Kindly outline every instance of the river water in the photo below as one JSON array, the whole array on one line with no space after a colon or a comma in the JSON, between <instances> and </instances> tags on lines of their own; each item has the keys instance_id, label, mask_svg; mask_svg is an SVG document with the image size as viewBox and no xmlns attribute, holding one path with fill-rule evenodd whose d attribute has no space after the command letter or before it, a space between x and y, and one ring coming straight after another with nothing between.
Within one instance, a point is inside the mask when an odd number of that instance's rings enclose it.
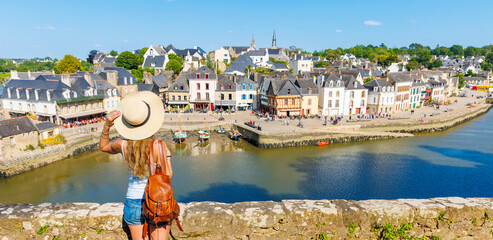
<instances>
[{"instance_id":1,"label":"river water","mask_svg":"<svg viewBox=\"0 0 493 240\"><path fill-rule=\"evenodd\" d=\"M182 146L172 145L174 176L172 180L177 200L181 202L202 201L230 202L293 199L349 199L353 200L374 199L423 198L452 196L469 197L493 197L493 110L484 116L463 125L441 133L419 135L411 138L331 145L324 147L303 147L280 149L258 149L244 142L234 143L220 135L213 135L214 141L204 145L190 142ZM128 178L128 173L120 155L110 155L99 152L90 152L54 163L7 179L0 180L0 203L85 202L118 202L124 200Z\"/></svg>"}]
</instances>

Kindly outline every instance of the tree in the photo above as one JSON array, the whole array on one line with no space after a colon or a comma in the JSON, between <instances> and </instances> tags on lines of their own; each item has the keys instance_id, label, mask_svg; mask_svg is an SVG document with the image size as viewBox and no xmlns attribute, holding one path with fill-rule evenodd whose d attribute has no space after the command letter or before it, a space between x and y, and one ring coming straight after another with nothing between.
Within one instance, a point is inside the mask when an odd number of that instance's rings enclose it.
<instances>
[{"instance_id":1,"label":"tree","mask_svg":"<svg viewBox=\"0 0 493 240\"><path fill-rule=\"evenodd\" d=\"M493 52L488 52L490 53L487 53L485 57L485 61L491 64L493 64Z\"/></svg>"},{"instance_id":2,"label":"tree","mask_svg":"<svg viewBox=\"0 0 493 240\"><path fill-rule=\"evenodd\" d=\"M170 61L171 60L177 60L182 66L183 64L183 59L177 55L175 54L170 54L168 56Z\"/></svg>"},{"instance_id":3,"label":"tree","mask_svg":"<svg viewBox=\"0 0 493 240\"><path fill-rule=\"evenodd\" d=\"M478 56L478 49L475 47L469 46L465 49L464 50L464 55L467 56Z\"/></svg>"},{"instance_id":4,"label":"tree","mask_svg":"<svg viewBox=\"0 0 493 240\"><path fill-rule=\"evenodd\" d=\"M91 50L89 54L88 55L87 60L86 58L87 62L88 62L92 64L95 62L93 62L94 60L95 55L99 52L96 50Z\"/></svg>"},{"instance_id":5,"label":"tree","mask_svg":"<svg viewBox=\"0 0 493 240\"><path fill-rule=\"evenodd\" d=\"M329 65L328 64L327 62L319 61L317 62L315 62L314 65L315 68L325 68Z\"/></svg>"},{"instance_id":6,"label":"tree","mask_svg":"<svg viewBox=\"0 0 493 240\"><path fill-rule=\"evenodd\" d=\"M372 76L370 77L369 77L365 79L364 78L364 82L365 84L369 82L374 80L374 77Z\"/></svg>"},{"instance_id":7,"label":"tree","mask_svg":"<svg viewBox=\"0 0 493 240\"><path fill-rule=\"evenodd\" d=\"M411 62L410 60L406 66L407 70L413 70L418 68L422 65L420 63L415 60L411 60Z\"/></svg>"},{"instance_id":8,"label":"tree","mask_svg":"<svg viewBox=\"0 0 493 240\"><path fill-rule=\"evenodd\" d=\"M81 65L81 62L75 57L71 55L65 55L63 59L56 65L55 70L56 71L59 73L74 73L78 71Z\"/></svg>"},{"instance_id":9,"label":"tree","mask_svg":"<svg viewBox=\"0 0 493 240\"><path fill-rule=\"evenodd\" d=\"M90 62L86 61L82 61L81 64L80 70L83 71L87 71L92 70L93 66Z\"/></svg>"},{"instance_id":10,"label":"tree","mask_svg":"<svg viewBox=\"0 0 493 240\"><path fill-rule=\"evenodd\" d=\"M477 77L478 75L479 74L473 73L471 69L469 69L466 74L465 76L470 77Z\"/></svg>"},{"instance_id":11,"label":"tree","mask_svg":"<svg viewBox=\"0 0 493 240\"><path fill-rule=\"evenodd\" d=\"M421 49L419 49L417 53L417 60L420 64L425 65L426 65L430 62L431 58L431 55L430 50L423 48Z\"/></svg>"},{"instance_id":12,"label":"tree","mask_svg":"<svg viewBox=\"0 0 493 240\"><path fill-rule=\"evenodd\" d=\"M144 54L147 52L148 48L149 47L146 47L142 48L139 52L139 57L143 58Z\"/></svg>"},{"instance_id":13,"label":"tree","mask_svg":"<svg viewBox=\"0 0 493 240\"><path fill-rule=\"evenodd\" d=\"M176 59L171 59L170 57L170 59L166 65L165 70L171 70L176 74L177 74L181 71L182 67L182 64Z\"/></svg>"},{"instance_id":14,"label":"tree","mask_svg":"<svg viewBox=\"0 0 493 240\"><path fill-rule=\"evenodd\" d=\"M113 50L111 50L109 54L112 56L117 56L118 55L117 51Z\"/></svg>"},{"instance_id":15,"label":"tree","mask_svg":"<svg viewBox=\"0 0 493 240\"><path fill-rule=\"evenodd\" d=\"M442 61L438 60L435 60L433 61L427 65L427 68L431 70L431 69L436 68L438 68L442 66Z\"/></svg>"},{"instance_id":16,"label":"tree","mask_svg":"<svg viewBox=\"0 0 493 240\"><path fill-rule=\"evenodd\" d=\"M116 66L121 67L122 67L129 70L132 69L137 69L139 65L140 61L140 57L135 54L128 51L124 51L126 52L122 52L118 57L116 63L115 61Z\"/></svg>"},{"instance_id":17,"label":"tree","mask_svg":"<svg viewBox=\"0 0 493 240\"><path fill-rule=\"evenodd\" d=\"M465 83L465 79L463 75L464 74L460 74L456 75L458 76L458 83L459 81L458 86L459 90L460 89L464 87Z\"/></svg>"},{"instance_id":18,"label":"tree","mask_svg":"<svg viewBox=\"0 0 493 240\"><path fill-rule=\"evenodd\" d=\"M464 51L462 46L458 45L453 45L450 49L450 50L453 54L454 55L462 56L464 55Z\"/></svg>"}]
</instances>

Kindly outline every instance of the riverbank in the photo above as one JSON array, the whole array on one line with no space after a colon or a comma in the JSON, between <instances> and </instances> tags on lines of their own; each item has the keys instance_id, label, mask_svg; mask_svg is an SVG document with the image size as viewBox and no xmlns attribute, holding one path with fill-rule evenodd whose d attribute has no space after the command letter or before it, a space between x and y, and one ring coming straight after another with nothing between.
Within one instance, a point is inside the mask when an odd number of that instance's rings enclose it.
<instances>
[{"instance_id":1,"label":"riverbank","mask_svg":"<svg viewBox=\"0 0 493 240\"><path fill-rule=\"evenodd\" d=\"M350 142L389 139L407 137L412 137L414 133L422 133L443 131L451 128L486 114L493 106L489 104L476 105L472 110L463 113L462 115L428 120L424 123L404 121L397 120L393 122L388 121L384 123L378 123L359 125L347 125L310 129L300 129L296 132L276 133L261 131L242 124L235 124L236 128L242 133L245 140L260 148L276 148L315 145L324 142L328 144Z\"/></svg>"},{"instance_id":2,"label":"riverbank","mask_svg":"<svg viewBox=\"0 0 493 240\"><path fill-rule=\"evenodd\" d=\"M214 202L194 202L180 205L181 213L180 219L185 232L180 232L173 224L172 233L179 239L343 239L362 239L377 238L385 234L396 238L415 237L422 239L492 239L493 219L493 198L468 198L450 197L448 198L381 200L350 201L346 200L284 200L280 202L244 202L229 204ZM96 204L92 203L60 203L56 204L45 203L37 205L22 204L0 205L0 239L63 239L67 238L108 239L128 239L122 227L123 204L117 203Z\"/></svg>"}]
</instances>

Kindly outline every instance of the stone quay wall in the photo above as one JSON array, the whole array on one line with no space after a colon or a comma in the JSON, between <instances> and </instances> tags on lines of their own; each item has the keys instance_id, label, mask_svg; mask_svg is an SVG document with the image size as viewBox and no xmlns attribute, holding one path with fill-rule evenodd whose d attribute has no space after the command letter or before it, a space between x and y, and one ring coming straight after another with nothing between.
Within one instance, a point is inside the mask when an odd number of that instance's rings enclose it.
<instances>
[{"instance_id":1,"label":"stone quay wall","mask_svg":"<svg viewBox=\"0 0 493 240\"><path fill-rule=\"evenodd\" d=\"M181 211L180 219L185 232L180 232L174 223L171 231L177 239L419 239L493 239L493 198L469 198L449 197L447 198L351 201L347 200L284 200L280 202L244 202L229 204L214 202L196 202L180 205ZM93 203L45 203L37 205L20 204L8 205L0 205L0 239L129 239L122 224L123 203L113 203L99 204Z\"/></svg>"}]
</instances>

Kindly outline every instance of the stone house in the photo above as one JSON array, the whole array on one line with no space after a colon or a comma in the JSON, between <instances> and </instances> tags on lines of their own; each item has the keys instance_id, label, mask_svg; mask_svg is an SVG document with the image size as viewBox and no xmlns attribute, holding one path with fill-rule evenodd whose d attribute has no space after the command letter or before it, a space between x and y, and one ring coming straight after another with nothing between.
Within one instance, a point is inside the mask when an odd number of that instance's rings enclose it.
<instances>
[{"instance_id":1,"label":"stone house","mask_svg":"<svg viewBox=\"0 0 493 240\"><path fill-rule=\"evenodd\" d=\"M393 85L396 92L395 107L395 112L399 112L409 108L410 91L411 85L413 81L410 75L404 73L398 72L396 73L389 73L388 76L387 81L389 81L389 83Z\"/></svg>"},{"instance_id":2,"label":"stone house","mask_svg":"<svg viewBox=\"0 0 493 240\"><path fill-rule=\"evenodd\" d=\"M45 144L50 144L54 142L56 138L56 134L57 135L61 134L61 127L51 122L41 122L35 125L38 130L39 136L39 141L43 142Z\"/></svg>"},{"instance_id":3,"label":"stone house","mask_svg":"<svg viewBox=\"0 0 493 240\"><path fill-rule=\"evenodd\" d=\"M103 76L112 86L116 87L118 91L122 98L124 98L127 96L138 92L137 81L133 75L130 72L123 68L117 67L107 67L102 70Z\"/></svg>"},{"instance_id":4,"label":"stone house","mask_svg":"<svg viewBox=\"0 0 493 240\"><path fill-rule=\"evenodd\" d=\"M314 81L311 79L299 79L295 81L295 85L297 86L301 89L302 97L301 111L301 115L313 115L318 114L318 88Z\"/></svg>"},{"instance_id":5,"label":"stone house","mask_svg":"<svg viewBox=\"0 0 493 240\"><path fill-rule=\"evenodd\" d=\"M215 103L215 108L217 109L221 109L225 110L234 109L236 108L236 85L228 76L224 75L220 75L217 80L216 92Z\"/></svg>"},{"instance_id":6,"label":"stone house","mask_svg":"<svg viewBox=\"0 0 493 240\"><path fill-rule=\"evenodd\" d=\"M0 121L0 141L1 143L0 150L1 151L0 155L6 155L13 154L20 150L24 150L30 145L37 148L38 142L38 130L29 117L25 116L21 117L3 120Z\"/></svg>"},{"instance_id":7,"label":"stone house","mask_svg":"<svg viewBox=\"0 0 493 240\"><path fill-rule=\"evenodd\" d=\"M375 79L363 85L368 89L368 101L367 106L369 114L377 114L381 113L383 114L390 113L394 113L394 104L395 94L394 87L384 79Z\"/></svg>"},{"instance_id":8,"label":"stone house","mask_svg":"<svg viewBox=\"0 0 493 240\"><path fill-rule=\"evenodd\" d=\"M189 84L187 78L183 75L181 75L172 83L170 85L167 92L167 102L166 100L167 105L173 108L178 108L182 109L186 106L189 105L190 95L189 88Z\"/></svg>"}]
</instances>

